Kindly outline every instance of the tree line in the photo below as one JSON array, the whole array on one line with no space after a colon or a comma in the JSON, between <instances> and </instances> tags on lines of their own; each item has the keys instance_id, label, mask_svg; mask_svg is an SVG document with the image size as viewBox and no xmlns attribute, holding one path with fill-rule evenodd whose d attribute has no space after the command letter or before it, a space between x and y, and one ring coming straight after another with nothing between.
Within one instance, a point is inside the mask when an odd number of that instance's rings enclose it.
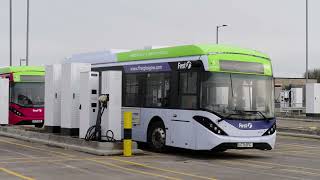
<instances>
[{"instance_id":1,"label":"tree line","mask_svg":"<svg viewBox=\"0 0 320 180\"><path fill-rule=\"evenodd\" d=\"M320 82L320 69L311 69L313 70L308 70L308 78L311 79L317 79L317 82ZM304 77L306 77L306 73L304 73Z\"/></svg>"}]
</instances>

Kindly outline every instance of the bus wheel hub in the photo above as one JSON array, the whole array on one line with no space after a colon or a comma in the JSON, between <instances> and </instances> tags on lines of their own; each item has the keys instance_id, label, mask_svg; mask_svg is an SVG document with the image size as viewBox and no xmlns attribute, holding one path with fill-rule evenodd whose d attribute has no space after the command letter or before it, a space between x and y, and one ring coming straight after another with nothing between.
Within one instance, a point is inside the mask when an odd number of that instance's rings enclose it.
<instances>
[{"instance_id":1,"label":"bus wheel hub","mask_svg":"<svg viewBox=\"0 0 320 180\"><path fill-rule=\"evenodd\" d=\"M153 131L152 136L152 143L155 147L160 148L164 145L165 139L165 133L163 129L161 128L157 128Z\"/></svg>"}]
</instances>

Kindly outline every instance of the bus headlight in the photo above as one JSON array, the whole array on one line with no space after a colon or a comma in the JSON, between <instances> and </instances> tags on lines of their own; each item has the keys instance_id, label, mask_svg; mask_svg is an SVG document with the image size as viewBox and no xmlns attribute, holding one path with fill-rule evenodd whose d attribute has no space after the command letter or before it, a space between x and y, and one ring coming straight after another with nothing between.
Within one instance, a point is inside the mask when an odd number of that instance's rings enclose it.
<instances>
[{"instance_id":1,"label":"bus headlight","mask_svg":"<svg viewBox=\"0 0 320 180\"><path fill-rule=\"evenodd\" d=\"M194 119L203 126L205 127L214 133L220 135L228 136L224 131L208 118L201 116L194 116L193 119Z\"/></svg>"},{"instance_id":2,"label":"bus headlight","mask_svg":"<svg viewBox=\"0 0 320 180\"><path fill-rule=\"evenodd\" d=\"M261 136L265 136L274 134L276 130L276 121L275 123Z\"/></svg>"},{"instance_id":3,"label":"bus headlight","mask_svg":"<svg viewBox=\"0 0 320 180\"><path fill-rule=\"evenodd\" d=\"M9 110L15 114L15 115L20 116L24 116L22 113L14 108L10 107Z\"/></svg>"}]
</instances>

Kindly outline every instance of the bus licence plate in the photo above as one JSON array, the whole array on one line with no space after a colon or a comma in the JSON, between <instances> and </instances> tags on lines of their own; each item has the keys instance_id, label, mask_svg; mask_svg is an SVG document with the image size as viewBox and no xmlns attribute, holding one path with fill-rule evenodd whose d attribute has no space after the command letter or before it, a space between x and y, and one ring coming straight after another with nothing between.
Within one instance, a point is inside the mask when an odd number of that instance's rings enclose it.
<instances>
[{"instance_id":1,"label":"bus licence plate","mask_svg":"<svg viewBox=\"0 0 320 180\"><path fill-rule=\"evenodd\" d=\"M42 123L42 120L32 120L32 123Z\"/></svg>"},{"instance_id":2,"label":"bus licence plate","mask_svg":"<svg viewBox=\"0 0 320 180\"><path fill-rule=\"evenodd\" d=\"M249 148L253 147L253 143L251 142L240 142L242 143L237 143L237 147L242 148Z\"/></svg>"}]
</instances>

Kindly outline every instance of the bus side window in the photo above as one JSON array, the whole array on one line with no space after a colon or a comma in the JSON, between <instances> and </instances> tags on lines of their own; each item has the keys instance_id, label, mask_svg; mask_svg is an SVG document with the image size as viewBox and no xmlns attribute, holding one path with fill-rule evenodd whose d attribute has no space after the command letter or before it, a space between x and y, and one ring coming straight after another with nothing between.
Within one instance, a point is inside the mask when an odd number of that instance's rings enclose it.
<instances>
[{"instance_id":1,"label":"bus side window","mask_svg":"<svg viewBox=\"0 0 320 180\"><path fill-rule=\"evenodd\" d=\"M140 107L142 105L141 88L141 83L143 79L143 75L139 74L127 74L124 76L126 76L124 84L125 85L124 102L124 106Z\"/></svg>"},{"instance_id":2,"label":"bus side window","mask_svg":"<svg viewBox=\"0 0 320 180\"><path fill-rule=\"evenodd\" d=\"M168 107L169 105L169 101L170 81L170 74L168 73L148 73L147 75L146 88L146 101L145 105L148 107Z\"/></svg>"},{"instance_id":3,"label":"bus side window","mask_svg":"<svg viewBox=\"0 0 320 180\"><path fill-rule=\"evenodd\" d=\"M189 109L193 109L197 108L197 92L198 82L197 84L198 78L198 73L196 72L182 72L180 73L179 84L179 89L180 103L180 107L182 108Z\"/></svg>"}]
</instances>

